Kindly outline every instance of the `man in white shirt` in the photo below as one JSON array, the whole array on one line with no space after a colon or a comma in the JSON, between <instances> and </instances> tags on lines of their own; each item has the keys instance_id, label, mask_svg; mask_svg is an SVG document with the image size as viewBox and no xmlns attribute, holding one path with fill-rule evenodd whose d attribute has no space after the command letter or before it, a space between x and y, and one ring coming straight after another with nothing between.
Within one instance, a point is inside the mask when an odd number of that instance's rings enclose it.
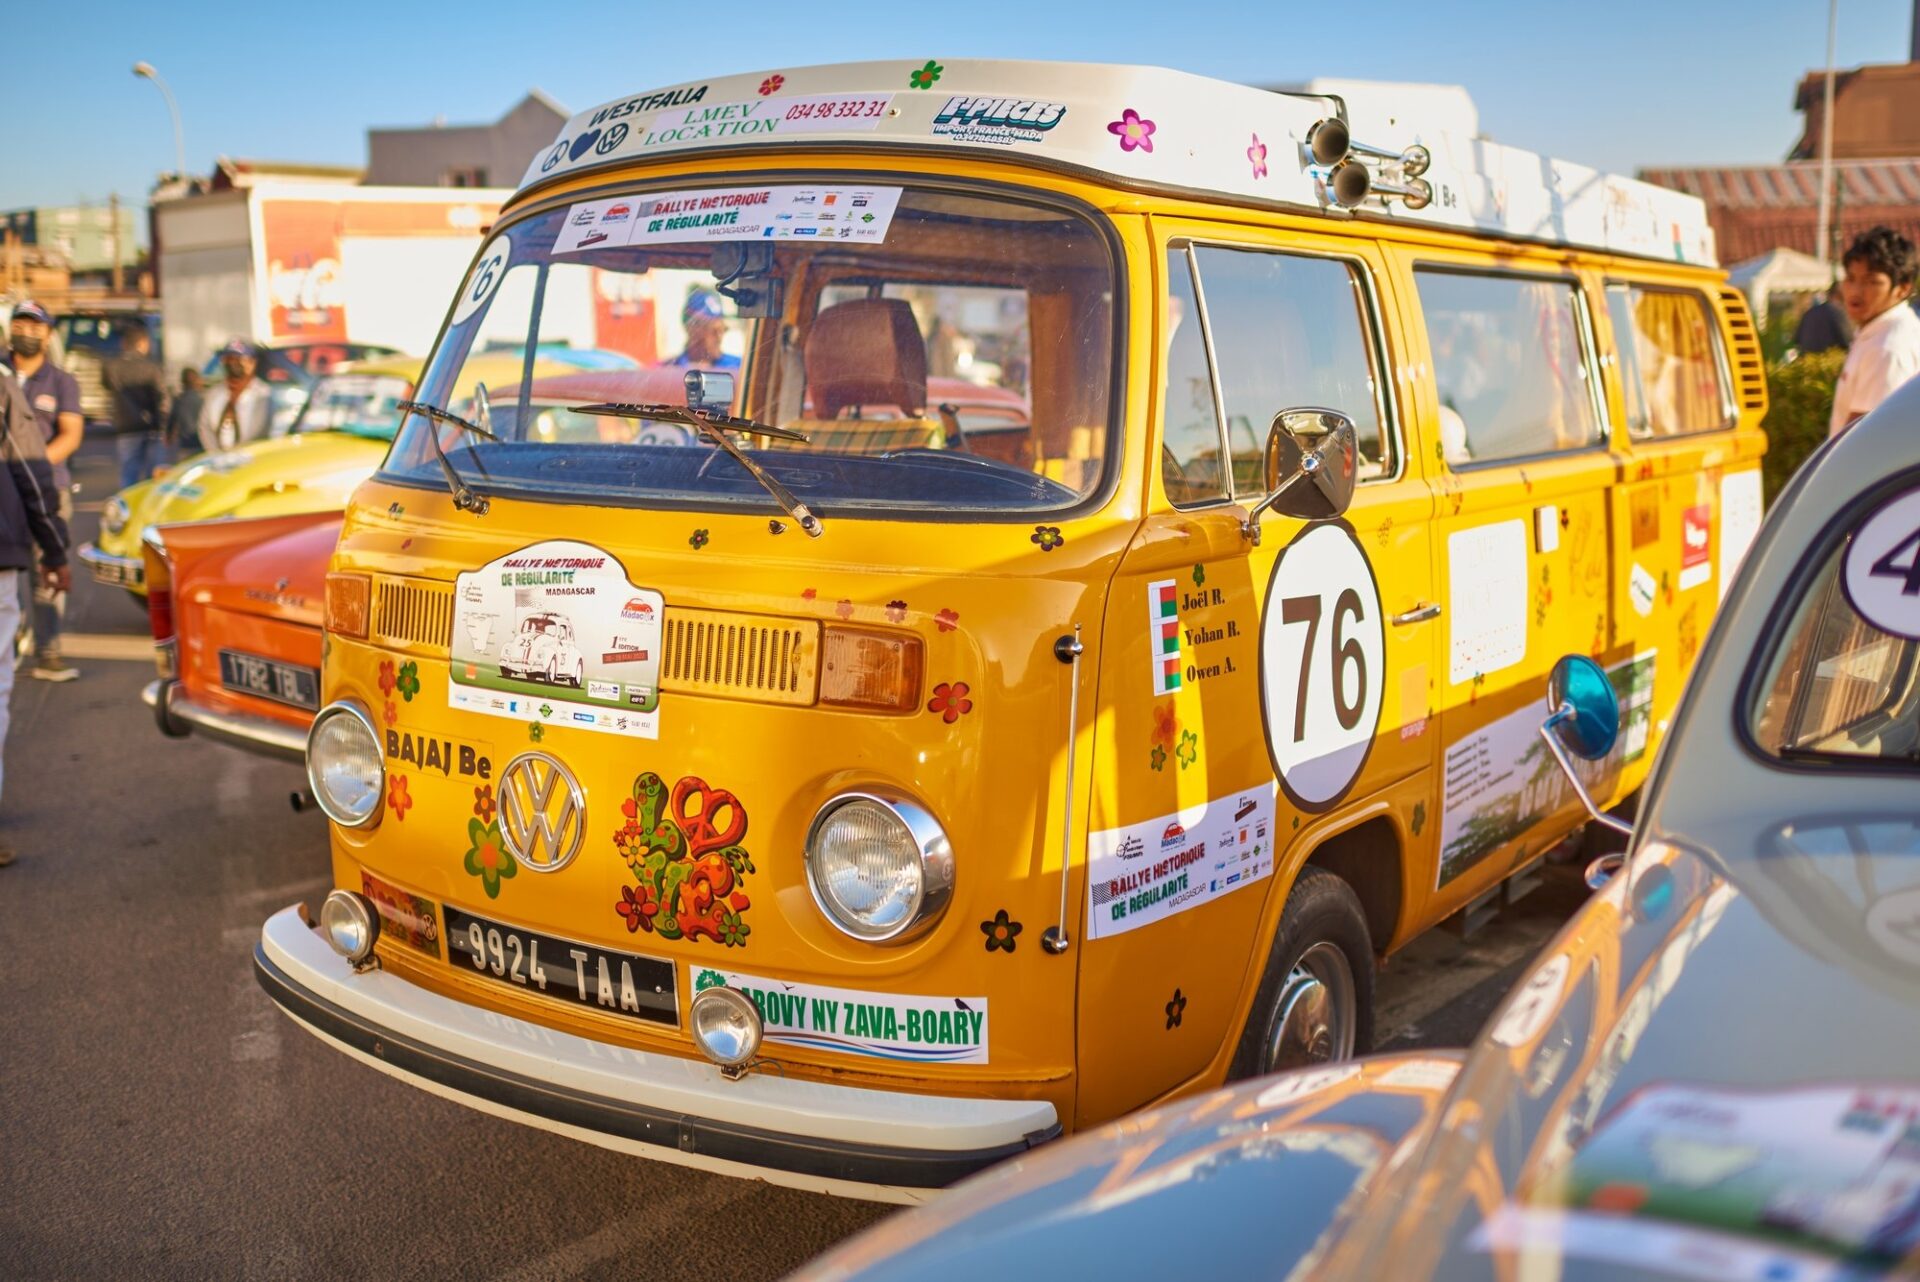
<instances>
[{"instance_id":1,"label":"man in white shirt","mask_svg":"<svg viewBox=\"0 0 1920 1282\"><path fill-rule=\"evenodd\" d=\"M271 415L270 392L264 381L254 378L257 358L255 348L245 340L233 339L220 352L225 378L205 392L198 424L198 432L203 449L209 452L229 449L266 435Z\"/></svg>"},{"instance_id":2,"label":"man in white shirt","mask_svg":"<svg viewBox=\"0 0 1920 1282\"><path fill-rule=\"evenodd\" d=\"M1878 406L1888 395L1920 371L1920 316L1907 304L1920 269L1920 257L1912 240L1886 227L1878 227L1857 237L1843 256L1845 274L1840 286L1844 308L1857 330L1837 384L1829 434L1836 436Z\"/></svg>"}]
</instances>

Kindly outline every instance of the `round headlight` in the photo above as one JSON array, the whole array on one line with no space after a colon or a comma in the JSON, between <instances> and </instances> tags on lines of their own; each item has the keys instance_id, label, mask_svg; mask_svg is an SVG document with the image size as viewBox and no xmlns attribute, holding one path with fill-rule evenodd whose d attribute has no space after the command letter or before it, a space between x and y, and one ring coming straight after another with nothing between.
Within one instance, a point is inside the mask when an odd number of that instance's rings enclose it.
<instances>
[{"instance_id":1,"label":"round headlight","mask_svg":"<svg viewBox=\"0 0 1920 1282\"><path fill-rule=\"evenodd\" d=\"M108 500L102 510L101 520L103 529L107 534L117 535L124 529L131 516L129 504L122 498L116 495Z\"/></svg>"},{"instance_id":2,"label":"round headlight","mask_svg":"<svg viewBox=\"0 0 1920 1282\"><path fill-rule=\"evenodd\" d=\"M758 1051L763 1037L763 1023L757 1007L742 992L718 985L696 994L690 1005L690 1028L694 1041L709 1059L724 1068L738 1068L750 1062Z\"/></svg>"},{"instance_id":3,"label":"round headlight","mask_svg":"<svg viewBox=\"0 0 1920 1282\"><path fill-rule=\"evenodd\" d=\"M306 759L309 787L323 812L335 822L347 827L367 827L381 817L385 772L379 740L369 714L356 702L342 701L330 705L318 714L308 734Z\"/></svg>"},{"instance_id":4,"label":"round headlight","mask_svg":"<svg viewBox=\"0 0 1920 1282\"><path fill-rule=\"evenodd\" d=\"M378 919L370 903L364 896L348 891L337 889L330 892L323 903L321 914L321 928L331 947L350 962L358 966L372 954L378 931Z\"/></svg>"},{"instance_id":5,"label":"round headlight","mask_svg":"<svg viewBox=\"0 0 1920 1282\"><path fill-rule=\"evenodd\" d=\"M820 810L807 837L805 864L809 885L818 906L839 929L858 939L875 943L899 939L931 922L944 907L952 889L953 863L947 838L933 817L912 801L868 794L838 797Z\"/></svg>"}]
</instances>

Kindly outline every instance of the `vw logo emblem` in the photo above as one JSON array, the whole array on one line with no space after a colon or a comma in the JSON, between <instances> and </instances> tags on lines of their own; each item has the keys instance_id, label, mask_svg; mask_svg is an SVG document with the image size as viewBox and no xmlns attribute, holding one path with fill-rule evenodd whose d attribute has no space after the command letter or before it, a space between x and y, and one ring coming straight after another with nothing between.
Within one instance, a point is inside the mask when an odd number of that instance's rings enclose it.
<instances>
[{"instance_id":1,"label":"vw logo emblem","mask_svg":"<svg viewBox=\"0 0 1920 1282\"><path fill-rule=\"evenodd\" d=\"M558 759L544 752L530 751L510 760L499 778L499 800L502 836L510 852L528 871L540 873L556 872L570 863L579 852L586 830L585 799L578 781Z\"/></svg>"}]
</instances>

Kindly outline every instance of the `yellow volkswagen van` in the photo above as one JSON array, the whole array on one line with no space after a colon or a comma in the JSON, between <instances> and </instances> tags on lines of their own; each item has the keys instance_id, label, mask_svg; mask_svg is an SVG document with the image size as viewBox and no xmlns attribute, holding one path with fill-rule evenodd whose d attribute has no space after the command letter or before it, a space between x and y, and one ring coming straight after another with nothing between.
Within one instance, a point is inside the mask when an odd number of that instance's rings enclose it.
<instances>
[{"instance_id":1,"label":"yellow volkswagen van","mask_svg":"<svg viewBox=\"0 0 1920 1282\"><path fill-rule=\"evenodd\" d=\"M641 1155L857 1196L909 1200L1052 1137L1186 1091L1367 1049L1375 967L1422 930L1498 896L1584 814L1537 735L1552 660L1590 652L1611 670L1628 713L1619 749L1584 781L1607 804L1637 788L1729 575L1758 524L1764 390L1752 323L1716 268L1701 206L1687 197L1431 128L1397 102L1283 95L1142 67L930 62L785 69L651 90L578 115L538 157L466 277L390 456L354 497L327 584L323 707L307 744L310 785L331 819L335 888L313 920L297 905L268 920L255 961L262 984L292 1016L361 1062L479 1108ZM571 393L530 377L486 389L477 362L569 343L626 352L648 368L597 373Z\"/></svg>"}]
</instances>

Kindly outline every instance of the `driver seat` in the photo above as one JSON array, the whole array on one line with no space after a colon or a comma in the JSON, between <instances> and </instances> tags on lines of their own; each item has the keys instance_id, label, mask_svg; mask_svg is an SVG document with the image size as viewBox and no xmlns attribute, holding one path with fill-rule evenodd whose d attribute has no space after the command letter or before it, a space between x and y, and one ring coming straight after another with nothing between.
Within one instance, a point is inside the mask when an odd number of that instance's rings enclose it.
<instances>
[{"instance_id":1,"label":"driver seat","mask_svg":"<svg viewBox=\"0 0 1920 1282\"><path fill-rule=\"evenodd\" d=\"M902 299L868 298L839 303L816 314L805 339L804 358L807 375L807 408L815 417L800 419L785 425L809 434L807 443L775 441L773 447L803 451L872 454L915 448L945 448L945 426L926 411L927 356L925 344L909 304Z\"/></svg>"}]
</instances>

